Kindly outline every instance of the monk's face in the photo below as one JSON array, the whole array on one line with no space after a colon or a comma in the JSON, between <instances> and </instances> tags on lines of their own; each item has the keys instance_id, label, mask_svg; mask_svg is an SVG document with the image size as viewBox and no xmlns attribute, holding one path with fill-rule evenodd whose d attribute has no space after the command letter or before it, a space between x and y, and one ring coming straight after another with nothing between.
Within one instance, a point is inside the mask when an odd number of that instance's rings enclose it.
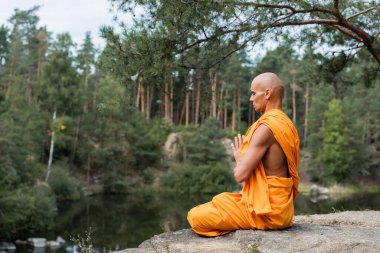
<instances>
[{"instance_id":1,"label":"monk's face","mask_svg":"<svg viewBox=\"0 0 380 253\"><path fill-rule=\"evenodd\" d=\"M250 92L251 92L250 101L252 104L256 112L264 112L267 103L266 94L266 90L264 87L254 80L252 81Z\"/></svg>"}]
</instances>

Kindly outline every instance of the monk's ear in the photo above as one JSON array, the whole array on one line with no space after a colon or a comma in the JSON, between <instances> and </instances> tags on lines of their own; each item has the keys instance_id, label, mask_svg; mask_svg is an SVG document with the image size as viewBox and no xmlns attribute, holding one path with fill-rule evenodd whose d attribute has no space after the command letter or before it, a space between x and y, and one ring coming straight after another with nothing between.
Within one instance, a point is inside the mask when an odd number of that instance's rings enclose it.
<instances>
[{"instance_id":1,"label":"monk's ear","mask_svg":"<svg viewBox=\"0 0 380 253\"><path fill-rule=\"evenodd\" d=\"M268 100L270 99L272 93L272 89L267 88L265 91L265 99Z\"/></svg>"}]
</instances>

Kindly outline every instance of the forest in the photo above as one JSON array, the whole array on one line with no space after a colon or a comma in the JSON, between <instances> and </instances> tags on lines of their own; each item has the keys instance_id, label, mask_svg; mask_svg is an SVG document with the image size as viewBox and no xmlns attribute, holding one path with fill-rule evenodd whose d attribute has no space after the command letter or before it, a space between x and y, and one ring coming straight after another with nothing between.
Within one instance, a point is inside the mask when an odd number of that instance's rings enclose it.
<instances>
[{"instance_id":1,"label":"forest","mask_svg":"<svg viewBox=\"0 0 380 253\"><path fill-rule=\"evenodd\" d=\"M144 14L135 16L133 25L120 23L124 32L118 33L111 26L100 29L107 45L101 49L95 48L90 33L85 34L81 45L74 44L69 33L52 35L48 27L39 25L38 6L28 10L16 10L9 18L9 23L0 26L0 238L9 238L26 231L38 231L50 228L60 203L79 200L87 188L99 194L125 194L144 188L164 189L189 194L206 193L237 189L231 174L230 159L223 147L222 140L244 132L259 116L248 102L250 83L255 76L264 72L273 72L279 75L286 87L283 109L296 125L301 142L301 165L299 169L305 180L327 185L338 184L378 184L380 179L380 40L379 4L375 1L333 1L322 4L318 1L271 1L267 5L256 1L195 1L112 0L110 4L123 15L133 14L136 6L144 7ZM170 133L182 133L184 155L177 164L165 159L162 148ZM154 183L159 175L159 184ZM269 42L276 46L267 47Z\"/></svg>"}]
</instances>

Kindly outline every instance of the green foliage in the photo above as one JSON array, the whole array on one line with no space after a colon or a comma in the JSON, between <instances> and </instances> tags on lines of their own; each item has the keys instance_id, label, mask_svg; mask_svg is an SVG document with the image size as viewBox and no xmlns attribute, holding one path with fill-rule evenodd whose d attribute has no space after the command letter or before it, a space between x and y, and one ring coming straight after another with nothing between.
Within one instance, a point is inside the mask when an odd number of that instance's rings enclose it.
<instances>
[{"instance_id":1,"label":"green foliage","mask_svg":"<svg viewBox=\"0 0 380 253\"><path fill-rule=\"evenodd\" d=\"M149 185L151 185L154 181L155 177L154 179L154 175L152 171L153 170L147 169L145 171L144 169L143 176L144 184Z\"/></svg>"},{"instance_id":2,"label":"green foliage","mask_svg":"<svg viewBox=\"0 0 380 253\"><path fill-rule=\"evenodd\" d=\"M196 129L195 133L188 135L188 140L184 140L186 152L186 159L184 164L180 169L169 172L163 180L163 186L173 189L177 192L190 194L213 193L224 191L232 191L236 186L228 161L228 157L224 148L221 142L221 138L225 137L225 132L221 129L218 120L210 118L206 120L205 124Z\"/></svg>"},{"instance_id":3,"label":"green foliage","mask_svg":"<svg viewBox=\"0 0 380 253\"><path fill-rule=\"evenodd\" d=\"M60 114L73 115L77 115L81 109L80 105L81 91L78 87L79 83L78 75L74 66L73 65L73 60L72 51L73 43L69 34L61 34L57 36L57 40L53 43L52 47L47 56L47 61L50 63L45 65L43 71L44 84L43 95L47 97L44 100L44 108L51 112L56 111Z\"/></svg>"},{"instance_id":4,"label":"green foliage","mask_svg":"<svg viewBox=\"0 0 380 253\"><path fill-rule=\"evenodd\" d=\"M9 44L8 37L9 29L3 25L1 25L0 28L0 69L3 69L1 68L4 63L4 62L7 57L8 56L10 43Z\"/></svg>"},{"instance_id":5,"label":"green foliage","mask_svg":"<svg viewBox=\"0 0 380 253\"><path fill-rule=\"evenodd\" d=\"M157 119L148 121L140 114L136 113L127 124L125 133L127 141L132 144L131 151L130 155L133 159L131 166L141 169L156 165L162 156L161 149L164 143L169 132L169 128L164 121Z\"/></svg>"},{"instance_id":6,"label":"green foliage","mask_svg":"<svg viewBox=\"0 0 380 253\"><path fill-rule=\"evenodd\" d=\"M90 76L91 71L91 67L94 65L95 61L95 51L94 45L91 38L91 35L88 31L85 36L85 38L81 47L78 51L77 59L79 67L83 72L84 78L88 77L89 74Z\"/></svg>"},{"instance_id":7,"label":"green foliage","mask_svg":"<svg viewBox=\"0 0 380 253\"><path fill-rule=\"evenodd\" d=\"M7 192L6 194L0 195L0 204L2 216L0 220L0 234L5 235L9 238L16 234L29 231L33 231L35 232L44 230L50 228L53 224L53 219L55 215L56 204L54 196L51 192L48 187L42 185L32 188L23 188L16 190Z\"/></svg>"},{"instance_id":8,"label":"green foliage","mask_svg":"<svg viewBox=\"0 0 380 253\"><path fill-rule=\"evenodd\" d=\"M98 111L100 115L105 116L112 116L116 115L121 112L120 108L123 108L123 103L125 103L125 87L122 86L114 79L109 76L105 76L107 77L101 79L99 83L99 87L97 91L97 102L96 106Z\"/></svg>"},{"instance_id":9,"label":"green foliage","mask_svg":"<svg viewBox=\"0 0 380 253\"><path fill-rule=\"evenodd\" d=\"M319 153L317 158L321 163L323 167L321 177L323 181L330 183L343 181L351 176L352 166L352 159L348 147L349 142L345 116L344 116L341 103L340 101L333 99L328 103L328 107L324 115L325 117L325 125L319 130L323 140L323 146Z\"/></svg>"},{"instance_id":10,"label":"green foliage","mask_svg":"<svg viewBox=\"0 0 380 253\"><path fill-rule=\"evenodd\" d=\"M307 40L314 45L351 47L355 44L367 47L368 51L378 50L376 40L372 40L364 45L362 39L363 33L370 37L376 37L379 24L377 17L379 12L375 1L366 2L360 1L345 1L338 3L311 0L299 1L267 1L268 3L234 0L226 2L214 1L200 1L191 0L187 1L113 0L114 6L128 15L134 15L134 10L138 5L149 14L136 17L132 27L121 24L128 42L117 50L122 53L126 51L131 55L126 55L127 59L147 55L154 59L148 63L155 65L175 55L183 59L180 65L208 67L213 66L226 58L234 52L245 47L261 43L265 45L269 40L274 41L285 40L292 37L303 43ZM164 52L170 51L169 57L162 53L154 54L152 49L160 49ZM331 20L342 23L342 27L335 27L330 25ZM351 35L347 36L345 29L350 29ZM131 37L135 37L133 43L129 42ZM372 62L377 58L374 52ZM155 55L162 56L155 61ZM118 43L110 39L116 47ZM310 27L310 21L315 25ZM147 40L145 34L150 35ZM116 41L121 37L117 36Z\"/></svg>"},{"instance_id":11,"label":"green foliage","mask_svg":"<svg viewBox=\"0 0 380 253\"><path fill-rule=\"evenodd\" d=\"M380 97L378 84L374 87L356 86L352 87L348 96L345 97L342 104L344 115L349 115L347 122L347 127L349 130L349 147L352 160L352 167L356 169L353 171L353 176L368 175L372 174L380 162L380 160L377 152L379 144L375 137L379 134L380 114L380 105L379 101Z\"/></svg>"},{"instance_id":12,"label":"green foliage","mask_svg":"<svg viewBox=\"0 0 380 253\"><path fill-rule=\"evenodd\" d=\"M232 175L232 173L228 165L221 163L217 163L205 165L199 165L197 166L190 163L186 163L181 169L174 171L170 172L163 180L163 186L167 187L174 190L179 193L190 194L190 195L204 193L216 193L224 191L231 191L236 188L236 184Z\"/></svg>"},{"instance_id":13,"label":"green foliage","mask_svg":"<svg viewBox=\"0 0 380 253\"><path fill-rule=\"evenodd\" d=\"M24 105L20 108L10 108L5 112L0 114L0 130L3 134L0 138L0 149L6 151L1 153L0 160L0 171L3 172L0 181L1 189L12 189L23 184L33 185L37 177L41 175L41 165L38 163L44 149L40 146L40 142L46 138L47 134L44 133L44 114L39 112L35 106L28 106Z\"/></svg>"},{"instance_id":14,"label":"green foliage","mask_svg":"<svg viewBox=\"0 0 380 253\"><path fill-rule=\"evenodd\" d=\"M115 169L114 171L107 171L104 176L103 181L103 193L106 194L123 194L127 193L128 187L128 183L127 178L124 173Z\"/></svg>"},{"instance_id":15,"label":"green foliage","mask_svg":"<svg viewBox=\"0 0 380 253\"><path fill-rule=\"evenodd\" d=\"M194 135L189 141L185 143L187 158L190 163L194 165L211 165L217 163L221 161L226 160L226 152L221 142L221 138L225 136L224 131L219 127L220 123L216 119L208 118L205 124L198 128Z\"/></svg>"},{"instance_id":16,"label":"green foliage","mask_svg":"<svg viewBox=\"0 0 380 253\"><path fill-rule=\"evenodd\" d=\"M50 138L53 133L54 135L54 157L58 159L59 159L64 155L70 152L71 147L72 143L72 137L75 133L75 123L74 118L64 115L56 118L55 120L51 122L51 126L49 132L49 136Z\"/></svg>"},{"instance_id":17,"label":"green foliage","mask_svg":"<svg viewBox=\"0 0 380 253\"><path fill-rule=\"evenodd\" d=\"M48 182L54 193L59 201L66 200L76 200L80 199L80 192L79 185L76 180L72 177L71 177L66 168L57 165L52 167L52 170L49 176Z\"/></svg>"},{"instance_id":18,"label":"green foliage","mask_svg":"<svg viewBox=\"0 0 380 253\"><path fill-rule=\"evenodd\" d=\"M153 167L157 165L161 158L161 150L169 130L164 121L157 119L148 120L139 112L132 108L125 108L122 110L118 107L114 107L115 111L104 114L96 120L89 117L83 125L83 130L86 134L80 136L80 145L78 149L78 159L83 162L83 166L91 169L92 171L106 173L115 169L119 171L130 172L141 172L149 167ZM128 115L128 119L124 119L124 115ZM110 121L109 117L113 118Z\"/></svg>"},{"instance_id":19,"label":"green foliage","mask_svg":"<svg viewBox=\"0 0 380 253\"><path fill-rule=\"evenodd\" d=\"M32 193L35 199L35 214L33 222L36 230L41 230L49 228L53 225L53 220L56 215L57 206L56 201L57 199L52 189L45 184L38 184L32 188Z\"/></svg>"},{"instance_id":20,"label":"green foliage","mask_svg":"<svg viewBox=\"0 0 380 253\"><path fill-rule=\"evenodd\" d=\"M311 91L313 95L311 99L310 111L308 116L309 126L309 134L307 137L307 141L305 149L311 154L312 158L316 158L323 144L323 140L320 134L320 129L325 122L324 113L327 109L328 102L332 100L334 96L333 90L332 86L318 85ZM317 162L316 159L313 159L311 165L307 170L312 173L315 180L318 180L319 176L318 160Z\"/></svg>"}]
</instances>

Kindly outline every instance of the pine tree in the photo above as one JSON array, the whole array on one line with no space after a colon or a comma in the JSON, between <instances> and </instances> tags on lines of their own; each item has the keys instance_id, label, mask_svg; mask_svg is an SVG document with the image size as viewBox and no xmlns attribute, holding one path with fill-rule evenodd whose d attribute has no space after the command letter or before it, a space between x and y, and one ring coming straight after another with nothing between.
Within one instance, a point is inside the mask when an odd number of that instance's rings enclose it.
<instances>
[{"instance_id":1,"label":"pine tree","mask_svg":"<svg viewBox=\"0 0 380 253\"><path fill-rule=\"evenodd\" d=\"M322 172L321 177L323 181L328 183L337 182L341 182L351 177L352 169L352 159L348 147L349 141L347 123L342 108L341 102L333 98L328 104L328 108L324 114L325 120L325 124L321 127L320 132L323 142L322 148L318 154L317 160L320 161L322 168Z\"/></svg>"}]
</instances>

